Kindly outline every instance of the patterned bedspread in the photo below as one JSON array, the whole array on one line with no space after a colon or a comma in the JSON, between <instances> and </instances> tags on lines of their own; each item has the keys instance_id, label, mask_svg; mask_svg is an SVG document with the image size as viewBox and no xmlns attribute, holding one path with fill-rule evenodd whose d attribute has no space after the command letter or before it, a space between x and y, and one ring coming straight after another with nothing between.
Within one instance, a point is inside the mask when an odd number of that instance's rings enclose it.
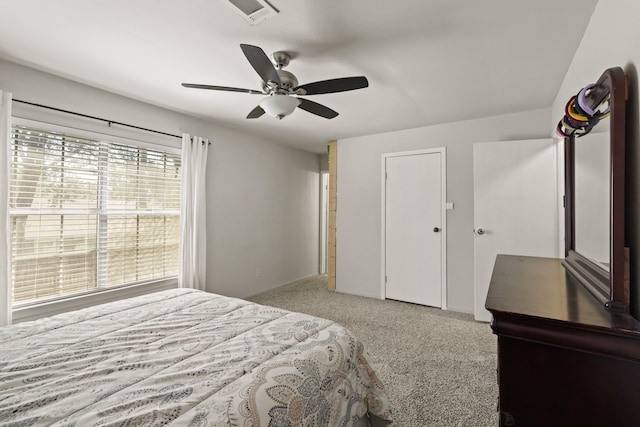
<instances>
[{"instance_id":1,"label":"patterned bedspread","mask_svg":"<svg viewBox=\"0 0 640 427\"><path fill-rule=\"evenodd\" d=\"M0 329L0 425L121 426L155 425L273 427L300 426L349 426L368 414L374 425L386 425L390 419L389 402L382 385L369 365L363 345L344 328L328 320L189 289L174 289Z\"/></svg>"}]
</instances>

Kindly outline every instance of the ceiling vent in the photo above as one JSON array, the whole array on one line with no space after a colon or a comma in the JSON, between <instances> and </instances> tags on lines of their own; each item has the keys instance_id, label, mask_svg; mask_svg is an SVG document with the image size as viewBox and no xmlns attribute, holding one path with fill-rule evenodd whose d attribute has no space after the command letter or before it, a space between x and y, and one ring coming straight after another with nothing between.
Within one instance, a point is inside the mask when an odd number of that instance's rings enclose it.
<instances>
[{"instance_id":1,"label":"ceiling vent","mask_svg":"<svg viewBox=\"0 0 640 427\"><path fill-rule=\"evenodd\" d=\"M265 0L227 0L232 9L253 25L256 25L278 14L278 11Z\"/></svg>"}]
</instances>

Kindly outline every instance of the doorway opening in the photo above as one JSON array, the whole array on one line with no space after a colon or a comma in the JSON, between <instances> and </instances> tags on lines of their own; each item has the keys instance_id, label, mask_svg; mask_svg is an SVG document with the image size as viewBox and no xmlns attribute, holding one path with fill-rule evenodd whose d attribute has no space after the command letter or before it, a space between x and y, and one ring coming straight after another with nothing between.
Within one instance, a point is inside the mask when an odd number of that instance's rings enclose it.
<instances>
[{"instance_id":1,"label":"doorway opening","mask_svg":"<svg viewBox=\"0 0 640 427\"><path fill-rule=\"evenodd\" d=\"M320 227L319 234L320 232L319 255L319 275L327 274L327 264L328 242L328 201L329 179L329 171L320 171Z\"/></svg>"}]
</instances>

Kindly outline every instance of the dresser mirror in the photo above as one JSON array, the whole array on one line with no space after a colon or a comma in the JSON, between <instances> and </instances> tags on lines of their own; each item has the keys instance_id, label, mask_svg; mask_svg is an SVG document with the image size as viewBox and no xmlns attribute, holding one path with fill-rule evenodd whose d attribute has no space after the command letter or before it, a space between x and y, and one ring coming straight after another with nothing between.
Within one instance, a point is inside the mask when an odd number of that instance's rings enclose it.
<instances>
[{"instance_id":1,"label":"dresser mirror","mask_svg":"<svg viewBox=\"0 0 640 427\"><path fill-rule=\"evenodd\" d=\"M599 301L612 310L628 311L629 303L628 266L624 243L624 180L626 79L622 69L618 67L605 70L597 82L589 90L589 96L586 100L592 109L608 100L610 115L589 132L577 137L575 133L565 139L565 239L566 251L565 268L583 284Z\"/></svg>"},{"instance_id":2,"label":"dresser mirror","mask_svg":"<svg viewBox=\"0 0 640 427\"><path fill-rule=\"evenodd\" d=\"M610 160L609 144L610 136L609 131L595 133L595 130L590 133L581 137L575 142L574 151L574 219L575 235L574 250L588 259L606 271L610 271L610 219L609 207L610 193L609 182ZM601 123L605 125L609 123Z\"/></svg>"}]
</instances>

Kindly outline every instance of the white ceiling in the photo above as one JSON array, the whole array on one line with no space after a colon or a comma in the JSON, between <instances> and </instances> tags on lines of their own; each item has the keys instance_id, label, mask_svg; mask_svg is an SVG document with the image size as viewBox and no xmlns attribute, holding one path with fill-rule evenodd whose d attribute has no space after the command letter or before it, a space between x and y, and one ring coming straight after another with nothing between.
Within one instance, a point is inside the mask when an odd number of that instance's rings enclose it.
<instances>
[{"instance_id":1,"label":"white ceiling","mask_svg":"<svg viewBox=\"0 0 640 427\"><path fill-rule=\"evenodd\" d=\"M0 0L0 57L116 93L274 139L312 152L324 152L329 140L550 107L598 0L270 0L281 13L254 27L237 15L223 0ZM341 113L330 121L299 109L281 121L266 115L250 121L244 118L261 100L259 95L182 88L182 82L229 86L261 90L260 80L238 47L240 43L259 45L268 54L282 49L296 55L286 70L294 73L301 84L338 77L366 75L371 87L356 91L308 97Z\"/></svg>"}]
</instances>

